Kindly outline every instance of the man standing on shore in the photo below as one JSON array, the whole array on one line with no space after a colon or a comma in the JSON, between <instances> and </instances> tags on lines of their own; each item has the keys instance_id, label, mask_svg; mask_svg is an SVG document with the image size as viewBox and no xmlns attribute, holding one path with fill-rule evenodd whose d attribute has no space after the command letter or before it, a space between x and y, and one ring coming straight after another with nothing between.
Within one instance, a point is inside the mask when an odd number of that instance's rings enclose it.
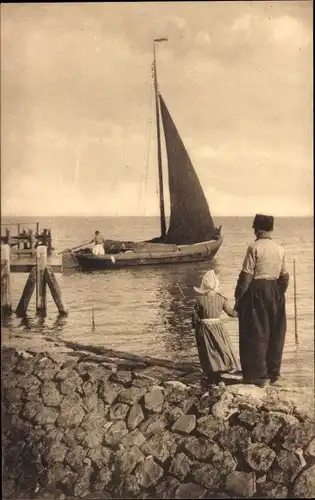
<instances>
[{"instance_id":1,"label":"man standing on shore","mask_svg":"<svg viewBox=\"0 0 315 500\"><path fill-rule=\"evenodd\" d=\"M286 330L285 294L289 281L289 275L286 269L284 248L272 240L271 233L274 227L274 217L258 214L254 218L253 227L257 239L248 248L235 291L235 308L238 312L239 324L239 339L240 359L245 383L253 383L259 386L265 386L268 382L275 383L280 377L280 370Z\"/></svg>"}]
</instances>

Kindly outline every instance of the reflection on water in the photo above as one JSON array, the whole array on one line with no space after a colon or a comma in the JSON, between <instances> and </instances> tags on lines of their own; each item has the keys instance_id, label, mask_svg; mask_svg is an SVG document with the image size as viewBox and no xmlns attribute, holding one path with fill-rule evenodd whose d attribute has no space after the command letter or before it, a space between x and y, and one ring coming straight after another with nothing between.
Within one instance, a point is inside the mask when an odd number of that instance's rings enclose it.
<instances>
[{"instance_id":1,"label":"reflection on water","mask_svg":"<svg viewBox=\"0 0 315 500\"><path fill-rule=\"evenodd\" d=\"M233 306L234 289L247 246L253 238L250 218L223 218L224 241L214 261L208 263L168 265L157 268L136 268L90 273L69 272L57 276L69 317L57 317L55 303L48 292L48 313L46 318L37 318L34 296L30 304L27 317L21 320L13 316L2 323L6 334L31 335L37 338L46 335L57 338L158 357L175 359L198 360L191 320L191 313L196 297L193 287L200 284L203 275L211 266L219 276L223 293ZM280 219L276 221L275 239L286 247L288 269L291 274L291 281L286 295L287 311L287 332L282 371L284 376L297 386L312 385L314 368L313 355L314 350L313 305L313 235L311 219ZM56 251L87 241L96 228L102 229L102 219L93 220L69 218L42 221L43 226L51 227ZM147 233L143 234L143 220L106 219L104 223L109 236L130 238L136 235L147 238L154 236L159 225L158 219L145 219ZM294 318L292 262L296 258L298 322L299 346L296 350L294 335ZM13 274L12 279L12 289L13 305L17 304L26 281L27 274ZM236 353L238 353L238 319L222 316Z\"/></svg>"}]
</instances>

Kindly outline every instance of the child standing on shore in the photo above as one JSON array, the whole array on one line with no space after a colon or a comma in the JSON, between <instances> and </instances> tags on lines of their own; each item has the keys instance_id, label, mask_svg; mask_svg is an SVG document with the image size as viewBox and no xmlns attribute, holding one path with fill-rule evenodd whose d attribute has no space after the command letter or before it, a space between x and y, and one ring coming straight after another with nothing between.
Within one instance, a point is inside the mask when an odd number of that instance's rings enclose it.
<instances>
[{"instance_id":1,"label":"child standing on shore","mask_svg":"<svg viewBox=\"0 0 315 500\"><path fill-rule=\"evenodd\" d=\"M192 316L192 323L195 330L195 334L199 358L201 367L208 379L209 383L219 383L221 379L221 374L225 372L233 372L239 369L237 361L232 348L227 330L221 321L220 316L223 310L229 317L237 317L237 312L230 307L227 300L219 291L219 280L214 271L210 270L204 276L200 288L194 287L194 290L200 295L197 297Z\"/></svg>"}]
</instances>

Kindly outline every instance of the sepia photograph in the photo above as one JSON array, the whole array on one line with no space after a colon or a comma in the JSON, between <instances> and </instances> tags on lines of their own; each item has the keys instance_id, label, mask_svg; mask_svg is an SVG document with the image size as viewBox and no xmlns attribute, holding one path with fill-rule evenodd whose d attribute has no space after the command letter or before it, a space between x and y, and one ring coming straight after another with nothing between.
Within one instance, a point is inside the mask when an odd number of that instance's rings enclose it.
<instances>
[{"instance_id":1,"label":"sepia photograph","mask_svg":"<svg viewBox=\"0 0 315 500\"><path fill-rule=\"evenodd\" d=\"M315 498L315 477L313 125L313 2L309 0L35 2L1 3L1 264L2 496L4 500L50 500L272 498Z\"/></svg>"}]
</instances>

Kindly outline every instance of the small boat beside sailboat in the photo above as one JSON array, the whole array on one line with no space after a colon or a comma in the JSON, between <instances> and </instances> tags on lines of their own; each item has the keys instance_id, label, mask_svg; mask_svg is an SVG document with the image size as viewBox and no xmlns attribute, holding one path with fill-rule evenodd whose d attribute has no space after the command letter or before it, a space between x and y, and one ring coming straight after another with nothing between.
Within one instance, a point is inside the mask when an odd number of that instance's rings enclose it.
<instances>
[{"instance_id":1,"label":"small boat beside sailboat","mask_svg":"<svg viewBox=\"0 0 315 500\"><path fill-rule=\"evenodd\" d=\"M155 39L153 45L153 78L155 94L157 145L157 160L159 183L159 198L161 234L152 240L142 241L128 241L106 240L104 244L105 255L93 255L91 248L85 248L80 250L64 252L63 256L64 263L69 257L69 253L82 270L90 270L113 269L121 267L152 265L157 266L165 264L205 261L213 258L222 244L221 228L216 228L214 224L204 192L186 149L162 95L158 88L155 49L155 44L167 39ZM161 123L163 127L167 160L168 182L170 201L170 217L168 229L166 223L164 200L164 189L161 146Z\"/></svg>"}]
</instances>

